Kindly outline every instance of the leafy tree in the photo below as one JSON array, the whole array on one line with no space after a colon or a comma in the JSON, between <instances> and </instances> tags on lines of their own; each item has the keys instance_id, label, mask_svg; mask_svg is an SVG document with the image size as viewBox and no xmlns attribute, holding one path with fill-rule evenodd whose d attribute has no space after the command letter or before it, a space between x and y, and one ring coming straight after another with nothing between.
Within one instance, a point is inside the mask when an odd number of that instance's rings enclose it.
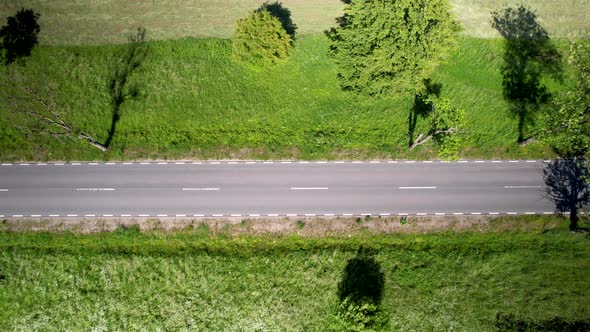
<instances>
[{"instance_id":1,"label":"leafy tree","mask_svg":"<svg viewBox=\"0 0 590 332\"><path fill-rule=\"evenodd\" d=\"M325 32L331 41L330 54L338 66L338 76L343 89L374 95L402 92L419 93L423 88L423 81L429 77L436 66L449 56L450 52L457 42L457 34L460 30L460 26L453 16L448 0L356 0L346 5L344 16L337 20L339 26Z\"/></svg>"},{"instance_id":2,"label":"leafy tree","mask_svg":"<svg viewBox=\"0 0 590 332\"><path fill-rule=\"evenodd\" d=\"M568 61L576 71L576 85L574 89L560 96L554 101L553 106L545 115L544 120L544 128L543 137L554 149L561 157L579 157L584 156L588 153L590 146L590 40L583 40L570 44Z\"/></svg>"},{"instance_id":3,"label":"leafy tree","mask_svg":"<svg viewBox=\"0 0 590 332\"><path fill-rule=\"evenodd\" d=\"M569 212L570 223L569 228L576 231L578 222L578 210L590 201L590 186L588 182L590 173L588 167L587 160L578 158L571 158L569 159L558 159L549 163L543 171L544 180L546 185L546 191L547 197L555 203L557 212L561 213L565 212Z\"/></svg>"},{"instance_id":4,"label":"leafy tree","mask_svg":"<svg viewBox=\"0 0 590 332\"><path fill-rule=\"evenodd\" d=\"M275 17L267 10L253 11L248 17L236 21L236 29L232 38L232 46L233 56L239 61L259 66L271 65L286 61L292 49L292 38L285 30L280 20Z\"/></svg>"},{"instance_id":5,"label":"leafy tree","mask_svg":"<svg viewBox=\"0 0 590 332\"><path fill-rule=\"evenodd\" d=\"M458 134L461 128L464 124L464 111L452 106L449 98L441 98L438 100L427 99L423 101L425 107L429 107L430 119L429 131L425 134L421 133L412 144L409 149L412 149L427 142L433 137L440 147L438 158L450 160L455 160L459 158L458 152L461 142Z\"/></svg>"},{"instance_id":6,"label":"leafy tree","mask_svg":"<svg viewBox=\"0 0 590 332\"><path fill-rule=\"evenodd\" d=\"M38 44L38 38L37 36L40 31L40 27L37 21L40 15L31 9L27 9L21 8L14 17L7 17L7 24L0 29L1 46L5 51L6 57L5 61L7 65L19 58L30 56L34 46Z\"/></svg>"},{"instance_id":7,"label":"leafy tree","mask_svg":"<svg viewBox=\"0 0 590 332\"><path fill-rule=\"evenodd\" d=\"M536 14L524 5L515 8L507 8L500 12L492 12L492 25L505 40L504 49L504 62L501 68L503 78L502 82L504 97L510 104L510 110L518 119L518 135L517 142L522 146L531 142L533 138L525 139L524 134L526 124L534 120L536 111L544 104L549 101L550 95L542 81L543 74L549 74L558 78L561 70L561 58L559 52L552 44L546 30L538 23Z\"/></svg>"}]
</instances>

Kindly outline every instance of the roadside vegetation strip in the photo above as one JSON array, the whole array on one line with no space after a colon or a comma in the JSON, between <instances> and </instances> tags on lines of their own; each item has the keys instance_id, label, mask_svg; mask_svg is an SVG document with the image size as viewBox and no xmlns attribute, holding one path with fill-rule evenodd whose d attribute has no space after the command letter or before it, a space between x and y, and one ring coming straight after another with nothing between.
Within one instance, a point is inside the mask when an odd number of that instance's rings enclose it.
<instances>
[{"instance_id":1,"label":"roadside vegetation strip","mask_svg":"<svg viewBox=\"0 0 590 332\"><path fill-rule=\"evenodd\" d=\"M152 53L134 80L144 88L146 96L123 105L125 114L117 124L117 131L108 152L104 153L87 144L53 139L29 140L5 120L0 120L0 160L69 160L198 159L289 159L312 160L355 159L373 160L382 159L432 159L437 153L435 145L428 143L411 151L407 147L408 127L407 120L414 101L413 96L404 95L388 98L370 98L341 91L336 75L336 67L327 57L328 41L324 36L303 36L297 40L295 49L288 63L271 70L253 72L232 61L230 57L230 41L213 39L148 42ZM551 156L551 150L539 143L521 149L514 141L517 134L517 124L509 115L508 106L502 96L501 76L499 72L501 49L499 41L465 38L448 64L439 66L432 79L443 86L443 94L464 110L468 127L463 134L465 145L459 156L469 159L521 159L544 158ZM54 98L74 125L91 134L99 142L106 141L111 123L106 87L111 56L117 52L118 46L40 47L27 60L23 75L44 85L49 78L62 88L53 92ZM427 119L419 118L415 130L422 131L428 126ZM553 92L565 89L565 84L550 83L548 88ZM9 92L0 90L0 100L9 100Z\"/></svg>"},{"instance_id":2,"label":"roadside vegetation strip","mask_svg":"<svg viewBox=\"0 0 590 332\"><path fill-rule=\"evenodd\" d=\"M33 325L46 330L72 330L122 326L149 329L173 329L180 326L197 330L252 330L263 325L270 330L328 331L337 305L336 292L346 266L361 247L373 253L379 268L384 274L385 286L381 308L389 320L386 331L410 331L449 330L458 325L469 331L494 331L498 312L510 313L530 321L547 320L557 315L569 321L587 317L590 310L590 248L586 234L570 233L563 218L548 217L505 218L496 220L495 228L485 231L479 228L462 232L438 231L434 233L371 235L366 232L326 236L316 235L295 235L313 226L309 221L293 222L293 235L237 235L219 234L208 224L197 224L177 232L142 232L136 226L124 225L109 233L86 234L33 232L15 233L0 231L0 262L2 278L0 292L0 330L26 329ZM535 227L522 230L520 220ZM432 303L449 303L433 311ZM151 312L168 312L174 314L158 315ZM360 220L365 225L373 220ZM253 224L240 225L246 229Z\"/></svg>"}]
</instances>

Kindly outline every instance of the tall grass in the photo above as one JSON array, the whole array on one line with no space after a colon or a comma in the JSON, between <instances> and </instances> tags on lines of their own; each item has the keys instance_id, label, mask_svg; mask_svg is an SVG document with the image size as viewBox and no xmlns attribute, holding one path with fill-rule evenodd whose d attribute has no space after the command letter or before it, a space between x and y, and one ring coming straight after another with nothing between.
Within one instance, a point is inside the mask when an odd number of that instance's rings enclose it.
<instances>
[{"instance_id":1,"label":"tall grass","mask_svg":"<svg viewBox=\"0 0 590 332\"><path fill-rule=\"evenodd\" d=\"M325 331L335 317L337 301L336 288L347 260L354 256L359 245L373 251L386 279L382 308L389 318L388 331L436 330L493 331L497 312L514 314L522 320L545 320L557 316L572 321L590 317L590 296L588 275L590 271L588 238L581 234L573 234L564 229L550 229L543 233L453 233L378 236L358 235L348 238L253 237L211 237L199 229L177 233L140 233L131 229L108 234L84 235L37 233L0 233L0 328L4 331L31 330L100 330L135 329L252 331L256 330Z\"/></svg>"},{"instance_id":2,"label":"tall grass","mask_svg":"<svg viewBox=\"0 0 590 332\"><path fill-rule=\"evenodd\" d=\"M328 42L324 35L300 37L288 63L260 71L254 71L231 60L229 41L218 39L186 39L171 41L150 42L148 57L132 77L140 91L139 97L122 103L120 120L109 152L104 154L78 142L61 143L52 139L26 140L5 121L0 128L0 160L32 159L124 159L147 158L292 158L315 159L356 158L433 158L435 146L427 144L413 151L408 150L408 112L412 106L413 96L396 96L389 98L369 98L340 90L336 76L336 68L327 56ZM442 85L442 93L466 112L467 125L463 134L466 144L461 153L464 158L541 158L550 155L546 147L538 144L523 148L517 146L516 120L511 117L502 95L499 68L501 49L499 41L465 37L449 63L440 67L433 78ZM106 84L112 55L120 46L72 46L68 47L39 47L23 69L32 79L42 80L42 72L58 84L54 96L67 114L67 119L99 141L106 140L111 118ZM427 119L418 119L417 133L427 128ZM550 82L552 90L563 89L560 85ZM8 108L2 108L0 115L6 114Z\"/></svg>"}]
</instances>

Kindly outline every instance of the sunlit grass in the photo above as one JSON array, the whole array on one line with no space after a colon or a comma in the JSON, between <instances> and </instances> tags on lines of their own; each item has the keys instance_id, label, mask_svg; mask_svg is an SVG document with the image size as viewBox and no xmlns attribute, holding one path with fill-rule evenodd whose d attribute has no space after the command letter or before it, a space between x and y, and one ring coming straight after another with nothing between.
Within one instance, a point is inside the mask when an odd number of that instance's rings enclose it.
<instances>
[{"instance_id":1,"label":"sunlit grass","mask_svg":"<svg viewBox=\"0 0 590 332\"><path fill-rule=\"evenodd\" d=\"M109 234L85 235L35 233L0 233L0 328L4 331L40 329L48 331L106 329L222 330L228 331L279 330L325 331L333 317L337 303L336 288L346 262L360 245L373 250L386 278L382 309L388 314L390 331L442 330L493 331L497 312L511 313L524 320L544 320L558 316L570 321L590 317L590 290L587 276L590 271L588 238L582 234L572 234L566 230L567 223L563 220L563 227L542 232L515 232L384 235L356 235L351 238L301 238L294 236L234 237L212 236L198 228L177 233L139 233L131 229Z\"/></svg>"},{"instance_id":2,"label":"sunlit grass","mask_svg":"<svg viewBox=\"0 0 590 332\"><path fill-rule=\"evenodd\" d=\"M371 98L341 91L336 76L336 67L327 56L328 42L323 35L300 37L288 63L260 71L254 71L234 62L230 56L230 41L218 39L186 39L171 41L150 42L150 53L140 69L130 79L139 86L140 97L122 103L121 116L109 153L105 154L89 146L75 142L62 143L46 138L36 141L25 140L8 123L0 127L0 156L3 160L26 159L107 159L163 158L291 158L316 159L359 158L433 158L436 148L428 144L413 151L408 150L408 115L414 96L394 96L390 98ZM462 134L465 145L460 153L466 158L542 158L550 155L547 148L536 143L524 149L517 146L516 120L508 113L508 106L502 97L500 72L501 48L499 41L465 37L449 63L440 67L432 78L442 85L442 94L466 112L467 126ZM70 121L83 131L102 141L106 140L111 118L108 93L106 86L110 57L118 46L73 46L69 47L39 47L23 69L38 80L43 80L42 72L58 85L55 96ZM427 127L427 119L419 119L416 134ZM552 90L562 89L558 84L549 82Z\"/></svg>"}]
</instances>

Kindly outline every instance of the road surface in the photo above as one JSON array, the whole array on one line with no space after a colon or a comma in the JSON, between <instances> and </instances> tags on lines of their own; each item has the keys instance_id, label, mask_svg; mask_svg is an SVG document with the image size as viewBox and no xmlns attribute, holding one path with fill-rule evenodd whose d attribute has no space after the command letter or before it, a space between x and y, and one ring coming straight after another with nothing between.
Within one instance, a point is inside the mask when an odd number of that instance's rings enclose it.
<instances>
[{"instance_id":1,"label":"road surface","mask_svg":"<svg viewBox=\"0 0 590 332\"><path fill-rule=\"evenodd\" d=\"M370 161L358 162L242 161L98 163L4 163L0 165L0 217L106 217L244 216L389 215L550 214L554 209L554 205L543 196L544 190L542 175L543 161L463 161L459 162L421 161Z\"/></svg>"}]
</instances>

